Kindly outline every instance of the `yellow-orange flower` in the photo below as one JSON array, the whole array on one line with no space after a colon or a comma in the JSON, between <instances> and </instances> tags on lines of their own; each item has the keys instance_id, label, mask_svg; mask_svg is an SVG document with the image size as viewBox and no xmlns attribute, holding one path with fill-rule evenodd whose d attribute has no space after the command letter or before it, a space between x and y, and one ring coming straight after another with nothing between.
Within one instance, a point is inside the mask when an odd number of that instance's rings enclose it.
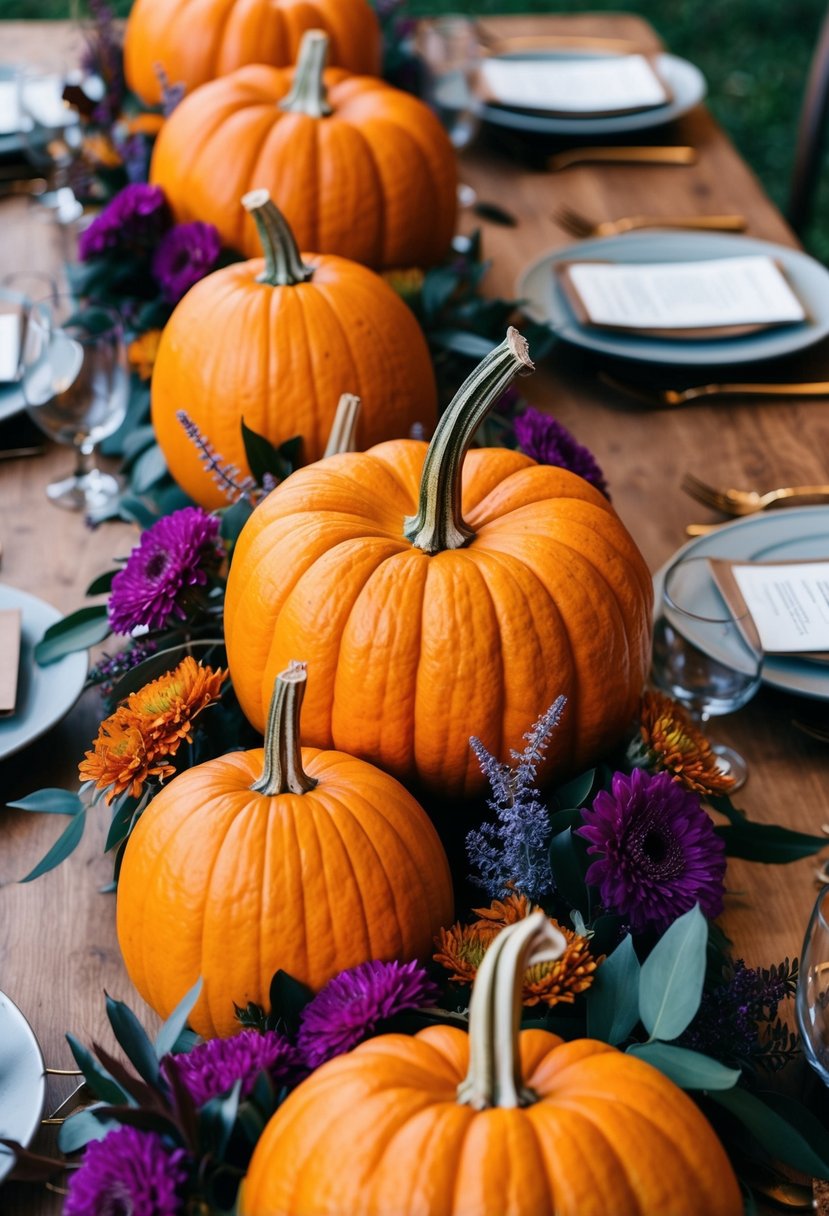
<instances>
[{"instance_id":1,"label":"yellow-orange flower","mask_svg":"<svg viewBox=\"0 0 829 1216\"><path fill-rule=\"evenodd\" d=\"M102 133L91 133L84 138L83 148L85 156L95 165L106 168L117 168L123 163L121 155L109 137Z\"/></svg>"},{"instance_id":2,"label":"yellow-orange flower","mask_svg":"<svg viewBox=\"0 0 829 1216\"><path fill-rule=\"evenodd\" d=\"M425 277L423 270L415 268L397 269L385 272L381 275L390 287L406 301L410 301L418 295L422 289Z\"/></svg>"},{"instance_id":3,"label":"yellow-orange flower","mask_svg":"<svg viewBox=\"0 0 829 1216\"><path fill-rule=\"evenodd\" d=\"M98 736L79 767L81 779L94 781L97 788L107 790L106 802L126 791L137 797L149 776L156 775L163 780L176 770L168 759L176 754L182 741L192 742L192 721L209 705L218 699L225 672L200 665L189 655L175 669L130 695L127 701L101 724Z\"/></svg>"},{"instance_id":4,"label":"yellow-orange flower","mask_svg":"<svg viewBox=\"0 0 829 1216\"><path fill-rule=\"evenodd\" d=\"M509 894L504 900L494 900L489 908L473 909L479 919L466 926L455 924L450 929L441 929L435 940L438 950L433 958L450 972L450 980L472 984L486 950L502 928L523 919L538 909L524 895ZM573 1003L577 995L591 986L599 960L591 955L587 939L550 918L551 924L561 932L567 941L566 950L559 960L534 965L525 972L522 993L522 1004L533 1006L542 1002L551 1008L560 1003Z\"/></svg>"},{"instance_id":5,"label":"yellow-orange flower","mask_svg":"<svg viewBox=\"0 0 829 1216\"><path fill-rule=\"evenodd\" d=\"M127 351L128 360L131 367L143 381L151 378L157 356L162 333L162 329L153 329L144 333L129 344Z\"/></svg>"},{"instance_id":6,"label":"yellow-orange flower","mask_svg":"<svg viewBox=\"0 0 829 1216\"><path fill-rule=\"evenodd\" d=\"M629 752L629 757L633 763L643 765L653 772L668 771L674 779L688 789L701 794L725 794L732 789L735 780L721 771L709 742L682 706L664 694L654 691L646 691L642 702L639 738L635 740Z\"/></svg>"}]
</instances>

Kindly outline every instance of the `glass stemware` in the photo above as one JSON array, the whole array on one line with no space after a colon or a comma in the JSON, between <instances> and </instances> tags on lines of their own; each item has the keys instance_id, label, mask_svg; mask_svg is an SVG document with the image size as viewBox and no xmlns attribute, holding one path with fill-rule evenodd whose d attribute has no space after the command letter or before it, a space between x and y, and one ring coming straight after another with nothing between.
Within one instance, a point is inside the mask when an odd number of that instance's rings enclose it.
<instances>
[{"instance_id":1,"label":"glass stemware","mask_svg":"<svg viewBox=\"0 0 829 1216\"><path fill-rule=\"evenodd\" d=\"M81 153L83 140L78 113L62 99L66 80L61 75L42 67L25 67L16 76L18 110L26 158L47 179L49 190L39 197L39 202L48 208L59 224L67 225L78 219L83 210L69 183L70 168Z\"/></svg>"},{"instance_id":2,"label":"glass stemware","mask_svg":"<svg viewBox=\"0 0 829 1216\"><path fill-rule=\"evenodd\" d=\"M825 1084L829 1086L829 886L823 888L817 898L805 937L801 956L796 997L796 1015L806 1059Z\"/></svg>"},{"instance_id":3,"label":"glass stemware","mask_svg":"<svg viewBox=\"0 0 829 1216\"><path fill-rule=\"evenodd\" d=\"M117 312L92 305L82 309L72 298L60 297L34 304L28 314L21 361L23 390L28 415L52 440L75 447L77 458L75 473L46 487L50 500L69 510L101 510L120 490L115 478L98 470L91 461L96 444L116 431L126 415L128 396L128 372L122 325Z\"/></svg>"},{"instance_id":4,"label":"glass stemware","mask_svg":"<svg viewBox=\"0 0 829 1216\"><path fill-rule=\"evenodd\" d=\"M468 146L476 136L480 123L472 104L473 76L483 54L473 19L457 15L445 15L423 24L419 30L417 48L424 70L424 99L435 112L446 130L452 145L459 151ZM458 202L461 207L473 206L477 197L475 189L461 182L458 187Z\"/></svg>"},{"instance_id":5,"label":"glass stemware","mask_svg":"<svg viewBox=\"0 0 829 1216\"><path fill-rule=\"evenodd\" d=\"M656 686L685 706L698 721L704 723L711 717L735 712L754 696L761 683L762 652L750 616L736 617L717 588L706 556L678 558L668 569L654 626L652 675ZM716 743L712 749L717 756L721 770L734 778L736 790L747 778L746 762L735 750Z\"/></svg>"}]
</instances>

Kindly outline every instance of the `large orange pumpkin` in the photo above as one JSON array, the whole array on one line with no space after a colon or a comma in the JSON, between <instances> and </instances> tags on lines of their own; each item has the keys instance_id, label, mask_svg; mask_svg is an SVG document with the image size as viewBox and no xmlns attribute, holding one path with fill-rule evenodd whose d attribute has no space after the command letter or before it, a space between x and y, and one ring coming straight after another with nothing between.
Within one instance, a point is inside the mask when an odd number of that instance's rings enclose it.
<instances>
[{"instance_id":1,"label":"large orange pumpkin","mask_svg":"<svg viewBox=\"0 0 829 1216\"><path fill-rule=\"evenodd\" d=\"M331 39L331 62L352 72L375 74L380 71L381 39L376 13L367 0L158 0L135 0L126 28L124 54L128 85L150 106L161 101L161 90L155 66L160 64L171 84L184 83L188 92L203 83L253 62L284 66L294 64L303 32L313 28L323 28Z\"/></svg>"},{"instance_id":2,"label":"large orange pumpkin","mask_svg":"<svg viewBox=\"0 0 829 1216\"><path fill-rule=\"evenodd\" d=\"M305 684L305 665L293 664L276 682L264 749L232 753L180 773L150 804L129 840L119 880L117 911L118 938L128 973L140 994L164 1018L201 976L205 986L191 1018L192 1027L207 1038L238 1031L233 1004L267 1004L271 977L279 967L316 990L341 970L374 958L407 960L429 955L433 934L452 917L452 888L447 859L433 826L423 810L394 779L350 755L299 747L299 712Z\"/></svg>"},{"instance_id":3,"label":"large orange pumpkin","mask_svg":"<svg viewBox=\"0 0 829 1216\"><path fill-rule=\"evenodd\" d=\"M437 263L447 255L454 230L456 211L456 160L450 142L435 116L419 100L374 78L351 76L336 68L322 74L327 40L321 32L306 34L296 71L250 66L200 88L178 106L160 133L151 163L151 180L164 189L178 221L207 220L217 227L225 244L253 257L259 251L255 226L238 207L239 196L255 187L266 186L291 225L301 248L341 255L377 269Z\"/></svg>"},{"instance_id":4,"label":"large orange pumpkin","mask_svg":"<svg viewBox=\"0 0 829 1216\"><path fill-rule=\"evenodd\" d=\"M223 459L248 472L240 421L278 445L296 435L302 435L304 461L316 461L323 455L339 398L345 389L361 396L362 409L357 431L359 447L408 433L416 421L431 429L436 415L437 394L431 360L423 333L408 307L387 284L366 268L335 256L300 255L288 226L262 190L243 199L257 221L266 258L219 269L193 287L176 308L162 335L152 379L152 421L173 477L195 501L210 509L226 505L225 497L181 425L178 414L183 408Z\"/></svg>"},{"instance_id":5,"label":"large orange pumpkin","mask_svg":"<svg viewBox=\"0 0 829 1216\"><path fill-rule=\"evenodd\" d=\"M483 781L468 742L473 734L505 762L527 728L562 693L570 701L551 742L545 775L583 768L620 738L635 715L649 663L652 583L644 560L607 499L581 478L507 449L466 451L480 422L518 370L531 368L524 340L513 330L467 381L442 417L430 446L408 439L379 445L367 452L335 457L292 475L267 498L243 528L226 589L225 636L234 685L246 715L261 729L274 675L293 653L306 653L318 677L303 710L305 737L318 746L336 746L372 761L400 778L452 796L480 790Z\"/></svg>"},{"instance_id":6,"label":"large orange pumpkin","mask_svg":"<svg viewBox=\"0 0 829 1216\"><path fill-rule=\"evenodd\" d=\"M519 1032L522 976L527 965L562 954L560 936L540 912L501 932L485 956L473 992L468 1033L451 1026L434 1026L413 1036L383 1035L322 1066L287 1099L260 1137L240 1196L240 1216L502 1216L737 1216L744 1211L737 1181L721 1144L693 1101L656 1069L599 1041L564 1041L543 1029Z\"/></svg>"}]
</instances>

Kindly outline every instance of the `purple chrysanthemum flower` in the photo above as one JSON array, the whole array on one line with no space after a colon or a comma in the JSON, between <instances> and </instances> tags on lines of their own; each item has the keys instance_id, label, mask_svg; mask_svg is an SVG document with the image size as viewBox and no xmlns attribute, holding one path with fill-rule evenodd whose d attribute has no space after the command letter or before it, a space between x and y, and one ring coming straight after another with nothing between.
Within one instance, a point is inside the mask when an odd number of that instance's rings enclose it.
<instances>
[{"instance_id":1,"label":"purple chrysanthemum flower","mask_svg":"<svg viewBox=\"0 0 829 1216\"><path fill-rule=\"evenodd\" d=\"M142 535L140 543L132 551L124 568L113 579L108 608L109 621L113 632L127 634L137 627L145 627L151 630L163 628L174 616L183 619L187 616L184 603L190 588L207 585L209 571L218 564L222 551L218 540L219 520L196 507L187 507L161 518Z\"/></svg>"},{"instance_id":2,"label":"purple chrysanthemum flower","mask_svg":"<svg viewBox=\"0 0 829 1216\"><path fill-rule=\"evenodd\" d=\"M725 848L697 795L685 789L664 772L653 775L635 768L630 776L617 772L612 779L612 792L601 791L594 800L593 807L582 812L585 825L576 833L590 842L588 853L599 857L587 870L587 882L598 887L604 906L626 917L635 933L650 927L663 932L675 919L698 903L705 916L713 919L722 911L724 877L726 865Z\"/></svg>"},{"instance_id":3,"label":"purple chrysanthemum flower","mask_svg":"<svg viewBox=\"0 0 829 1216\"><path fill-rule=\"evenodd\" d=\"M529 406L524 412L514 419L515 435L521 450L539 463L565 468L592 484L609 499L608 487L602 471L590 450L579 443L569 431L553 417Z\"/></svg>"},{"instance_id":4,"label":"purple chrysanthemum flower","mask_svg":"<svg viewBox=\"0 0 829 1216\"><path fill-rule=\"evenodd\" d=\"M212 271L217 263L221 250L221 241L217 229L212 225L198 221L193 223L177 225L165 234L152 258L152 273L168 303L176 304L192 286Z\"/></svg>"},{"instance_id":5,"label":"purple chrysanthemum flower","mask_svg":"<svg viewBox=\"0 0 829 1216\"><path fill-rule=\"evenodd\" d=\"M201 1106L212 1098L228 1091L238 1080L242 1080L241 1097L246 1098L251 1092L260 1073L266 1072L277 1085L293 1085L305 1075L305 1070L298 1050L287 1038L274 1032L262 1034L249 1028L228 1039L213 1039L197 1046L187 1053L167 1057L164 1067L174 1067L197 1106Z\"/></svg>"},{"instance_id":6,"label":"purple chrysanthemum flower","mask_svg":"<svg viewBox=\"0 0 829 1216\"><path fill-rule=\"evenodd\" d=\"M349 1051L372 1034L380 1022L402 1011L420 1008L436 999L439 991L416 960L406 964L373 960L342 972L331 980L309 1003L301 1013L297 1045L307 1067L313 1070L328 1060Z\"/></svg>"},{"instance_id":7,"label":"purple chrysanthemum flower","mask_svg":"<svg viewBox=\"0 0 829 1216\"><path fill-rule=\"evenodd\" d=\"M86 1147L80 1167L71 1173L68 1184L68 1194L63 1208L64 1216L117 1216L128 1213L132 1216L174 1216L183 1211L184 1201L182 1192L188 1176L187 1155L183 1149L170 1150L158 1134L125 1126L112 1130L103 1140L90 1142Z\"/></svg>"},{"instance_id":8,"label":"purple chrysanthemum flower","mask_svg":"<svg viewBox=\"0 0 829 1216\"><path fill-rule=\"evenodd\" d=\"M160 187L136 181L123 188L80 235L78 242L78 255L81 262L115 249L145 250L153 247L170 222L169 211L164 193Z\"/></svg>"}]
</instances>

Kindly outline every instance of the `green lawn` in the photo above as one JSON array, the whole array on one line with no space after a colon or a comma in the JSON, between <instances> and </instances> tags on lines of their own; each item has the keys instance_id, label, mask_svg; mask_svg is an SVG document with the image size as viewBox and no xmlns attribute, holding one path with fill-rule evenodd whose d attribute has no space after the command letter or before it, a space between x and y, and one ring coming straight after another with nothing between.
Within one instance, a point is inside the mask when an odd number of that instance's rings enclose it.
<instances>
[{"instance_id":1,"label":"green lawn","mask_svg":"<svg viewBox=\"0 0 829 1216\"><path fill-rule=\"evenodd\" d=\"M810 57L825 8L825 0L630 0L629 9L649 19L673 51L696 62L709 81L709 104L778 205L784 206L787 195L798 113ZM449 10L475 13L507 11L584 11L619 10L619 0L569 0L564 4L541 0L410 0L410 12L419 15ZM64 17L77 10L77 0L0 0L0 18L25 17ZM817 255L829 261L829 218L822 223L819 218L808 235L808 243ZM829 215L829 179L821 192L815 214ZM113 0L116 10L127 13L129 0Z\"/></svg>"}]
</instances>

